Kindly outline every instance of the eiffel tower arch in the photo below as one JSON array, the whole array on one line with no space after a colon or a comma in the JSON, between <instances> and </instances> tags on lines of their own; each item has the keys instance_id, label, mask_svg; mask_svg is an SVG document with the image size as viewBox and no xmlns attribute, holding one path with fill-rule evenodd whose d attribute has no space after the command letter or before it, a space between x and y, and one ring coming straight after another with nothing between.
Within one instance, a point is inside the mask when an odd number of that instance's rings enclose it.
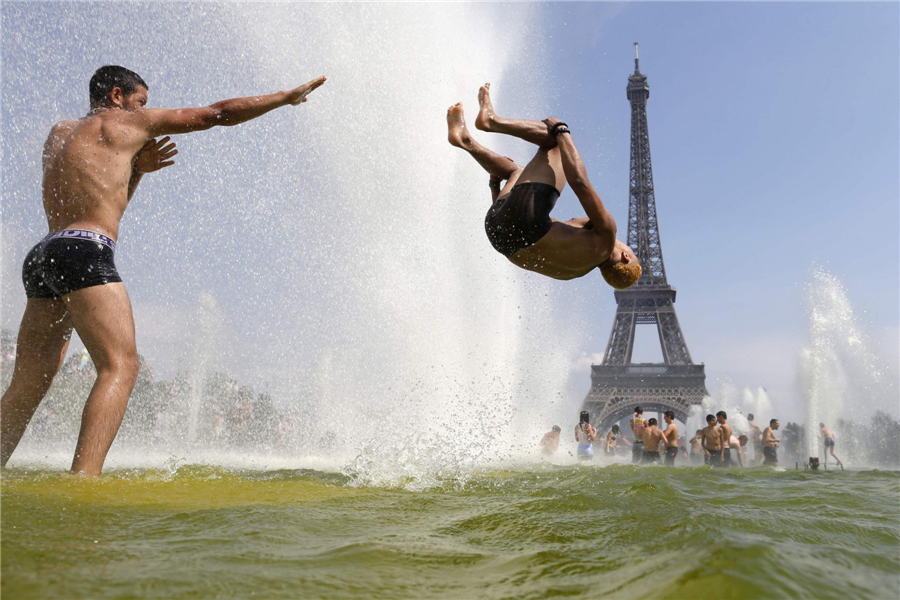
<instances>
[{"instance_id":1,"label":"eiffel tower arch","mask_svg":"<svg viewBox=\"0 0 900 600\"><path fill-rule=\"evenodd\" d=\"M592 386L583 403L583 409L591 413L594 424L604 433L615 423L632 415L635 407L641 406L645 413L672 410L679 421L685 422L691 407L700 404L707 394L704 365L693 363L675 311L676 290L667 281L658 227L647 121L646 105L649 94L648 78L639 71L638 47L635 43L635 72L628 78L627 95L631 105L631 139L628 230L627 242L639 259L643 272L637 283L627 290L615 292L617 310L602 365L591 365ZM636 325L656 325L663 358L663 363L632 363Z\"/></svg>"}]
</instances>

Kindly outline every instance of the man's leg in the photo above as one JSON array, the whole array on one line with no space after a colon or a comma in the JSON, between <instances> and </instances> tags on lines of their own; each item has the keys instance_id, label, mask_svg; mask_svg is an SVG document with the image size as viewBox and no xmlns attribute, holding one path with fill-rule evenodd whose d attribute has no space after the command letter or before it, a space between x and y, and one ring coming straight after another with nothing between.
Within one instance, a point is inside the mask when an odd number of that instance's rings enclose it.
<instances>
[{"instance_id":1,"label":"man's leg","mask_svg":"<svg viewBox=\"0 0 900 600\"><path fill-rule=\"evenodd\" d=\"M89 352L97 370L97 378L84 407L81 428L70 472L99 477L108 451L114 440L123 419L129 398L137 378L138 368L134 325L130 301L123 283L111 283L90 287L68 294L65 298L75 328Z\"/></svg>"},{"instance_id":2,"label":"man's leg","mask_svg":"<svg viewBox=\"0 0 900 600\"><path fill-rule=\"evenodd\" d=\"M480 109L475 121L475 125L477 129L488 132L500 133L520 138L539 146L548 148L556 146L556 140L550 133L547 125L542 121L522 119L508 119L499 117L495 114L490 97L490 84L486 83L479 91L478 97Z\"/></svg>"},{"instance_id":3,"label":"man's leg","mask_svg":"<svg viewBox=\"0 0 900 600\"><path fill-rule=\"evenodd\" d=\"M62 299L44 298L28 299L18 335L16 354L13 376L9 387L0 400L0 466L5 466L21 439L30 421L49 388L64 359L71 335L72 320Z\"/></svg>"},{"instance_id":4,"label":"man's leg","mask_svg":"<svg viewBox=\"0 0 900 600\"><path fill-rule=\"evenodd\" d=\"M490 150L474 140L467 130L462 105L458 103L449 108L447 113L448 129L448 140L450 144L466 151L492 176L508 182L505 188L511 189L523 169L511 159L502 156Z\"/></svg>"}]
</instances>

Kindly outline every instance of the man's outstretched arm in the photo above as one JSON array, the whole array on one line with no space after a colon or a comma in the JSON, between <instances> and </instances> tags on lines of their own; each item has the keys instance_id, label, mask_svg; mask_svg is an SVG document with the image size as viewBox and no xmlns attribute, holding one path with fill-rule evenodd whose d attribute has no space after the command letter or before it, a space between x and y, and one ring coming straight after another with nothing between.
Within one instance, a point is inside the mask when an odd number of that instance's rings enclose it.
<instances>
[{"instance_id":1,"label":"man's outstretched arm","mask_svg":"<svg viewBox=\"0 0 900 600\"><path fill-rule=\"evenodd\" d=\"M218 126L232 126L251 120L277 108L288 105L297 105L305 101L308 94L323 84L327 79L322 76L292 90L266 95L231 99L218 102L207 107L178 109L146 109L138 112L150 138L162 135L180 134L203 130Z\"/></svg>"}]
</instances>

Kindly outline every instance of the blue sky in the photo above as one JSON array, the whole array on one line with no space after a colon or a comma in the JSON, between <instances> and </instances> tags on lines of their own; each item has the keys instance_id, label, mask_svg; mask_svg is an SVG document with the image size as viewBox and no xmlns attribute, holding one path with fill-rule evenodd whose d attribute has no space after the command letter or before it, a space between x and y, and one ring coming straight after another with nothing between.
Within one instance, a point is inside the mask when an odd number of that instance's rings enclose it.
<instances>
[{"instance_id":1,"label":"blue sky","mask_svg":"<svg viewBox=\"0 0 900 600\"><path fill-rule=\"evenodd\" d=\"M451 202L484 184L477 170L444 145L442 117L447 105L462 99L470 111L481 80L494 80L497 110L540 118L553 113L569 123L595 185L625 232L630 115L624 87L633 67L633 42L641 42L641 70L650 78L649 125L661 236L669 282L678 289L677 311L694 360L706 363L710 389L724 376L743 386L767 386L775 402L797 405L797 357L809 334L801 289L815 263L840 277L876 351L897 370L900 269L900 126L900 44L897 3L649 3L560 3L537 5L223 5L207 3L116 7L78 3L8 4L2 7L3 327L16 327L23 302L16 272L27 248L45 233L38 197L40 146L52 122L86 112L86 80L98 65L118 62L139 71L151 84L151 106L198 105L231 96L272 91L326 72L332 79L301 113L280 111L249 125L180 138L179 166L145 180L122 226L127 239L117 259L134 298L141 348L165 373L183 367L197 293L210 292L217 300L223 324L221 360L242 377L262 387L288 346L265 337L290 302L301 304L290 325L306 339L352 339L351 327L316 325L349 289L377 296L332 256L360 233L373 206L362 192L298 211L283 206L286 189L331 194L338 176L355 165L335 165L340 135L351 135L365 103L376 107L370 118L384 121L384 136L361 135L351 152L362 181L376 187L425 176L442 182L435 202ZM510 301L509 311L547 311L546 323L567 355L582 357L562 392L575 407L587 389L587 363L604 350L616 307L611 292L597 277L556 284L503 270L521 289ZM429 159L413 169L390 160L396 134L426 139ZM458 234L494 269L508 269L487 246L476 214ZM296 217L310 229L303 248L287 255L278 244ZM570 190L564 193L553 216L566 219L582 212ZM481 139L525 161L530 148L484 135ZM424 238L389 265L403 273L422 253ZM390 28L397 13L441 43ZM653 360L653 332L641 331L635 358ZM397 203L398 216L430 190L412 189ZM338 108L353 114L346 123L332 117L324 128L315 120ZM294 362L322 355L324 349L312 340ZM355 61L389 72L386 80L352 67ZM417 83L401 92L411 98L428 87L428 103L418 105L395 90ZM258 239L251 249L233 242L248 230ZM123 27L141 22L137 39L118 36ZM170 232L181 239L176 249L159 241ZM300 146L303 159L288 163L284 156ZM297 18L296 38L283 23ZM345 231L347 214L359 227ZM456 49L452 36L466 37Z\"/></svg>"}]
</instances>

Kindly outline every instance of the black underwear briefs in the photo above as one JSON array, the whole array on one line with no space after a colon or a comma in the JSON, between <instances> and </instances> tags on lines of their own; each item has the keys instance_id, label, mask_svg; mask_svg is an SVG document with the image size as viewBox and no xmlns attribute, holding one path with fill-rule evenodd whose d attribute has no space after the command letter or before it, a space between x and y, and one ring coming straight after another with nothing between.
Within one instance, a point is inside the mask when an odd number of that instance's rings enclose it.
<instances>
[{"instance_id":1,"label":"black underwear briefs","mask_svg":"<svg viewBox=\"0 0 900 600\"><path fill-rule=\"evenodd\" d=\"M68 230L46 237L29 251L23 265L22 276L27 298L58 298L75 291L89 287L122 281L115 266L114 259L115 242L106 236L85 230Z\"/></svg>"},{"instance_id":2,"label":"black underwear briefs","mask_svg":"<svg viewBox=\"0 0 900 600\"><path fill-rule=\"evenodd\" d=\"M552 185L542 183L530 182L515 185L509 194L498 199L490 208L485 219L485 230L492 245L498 252L509 257L522 249L532 245L549 232L552 222L549 216L559 196L558 190Z\"/></svg>"}]
</instances>

